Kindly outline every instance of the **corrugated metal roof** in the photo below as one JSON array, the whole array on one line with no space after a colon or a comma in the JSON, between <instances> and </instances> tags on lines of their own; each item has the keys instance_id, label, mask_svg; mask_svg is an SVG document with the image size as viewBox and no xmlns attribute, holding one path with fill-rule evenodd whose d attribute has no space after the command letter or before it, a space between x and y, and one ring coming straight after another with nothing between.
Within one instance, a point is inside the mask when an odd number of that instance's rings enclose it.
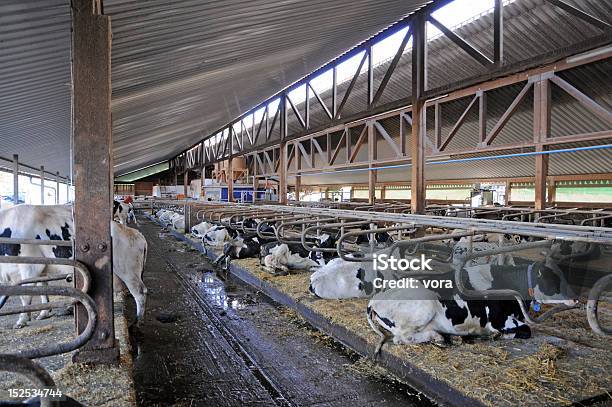
<instances>
[{"instance_id":1,"label":"corrugated metal roof","mask_svg":"<svg viewBox=\"0 0 612 407\"><path fill-rule=\"evenodd\" d=\"M343 0L323 1L226 0L222 2L105 0L105 13L111 15L113 28L113 104L114 156L117 173L124 173L172 156L309 72L423 4L426 0L402 1ZM0 138L3 154L19 153L26 162L36 165L42 163L50 170L68 173L70 117L70 13L68 0L4 0L0 6ZM505 56L510 63L601 34L597 29L542 0L519 0L505 7ZM482 68L444 36L429 42L429 86L434 87L474 75ZM554 107L552 125L553 136L607 129L605 125L572 99L553 88ZM611 62L606 61L564 73L569 81L608 108L612 107L609 76ZM495 145L531 138L530 99L526 101L496 140ZM381 104L410 95L410 52L403 56L382 98ZM492 23L490 15L485 15L459 29L458 33L484 52L490 54ZM509 104L517 88L500 89L500 97L489 97L489 129ZM448 147L449 153L470 145L475 141L475 121L470 116ZM579 7L608 22L611 18L612 0L582 0ZM362 76L347 104L345 115L362 111L365 106L365 80ZM445 106L447 117L458 117L468 102L464 100ZM323 111L312 101L312 126L323 122ZM446 174L431 174L427 177L457 178L460 170L450 169ZM375 70L375 82L379 83L386 69L386 63ZM396 137L397 125L385 123L388 132ZM447 134L453 124L449 118L442 127L443 134ZM517 173L532 171L533 165L516 168ZM288 123L291 131L300 131L294 119ZM575 167L560 165L557 170L576 171ZM340 99L348 83L343 83L339 91ZM329 91L320 95L329 103ZM429 137L434 137L430 119ZM490 170L483 167L481 177Z\"/></svg>"},{"instance_id":2,"label":"corrugated metal roof","mask_svg":"<svg viewBox=\"0 0 612 407\"><path fill-rule=\"evenodd\" d=\"M276 92L402 17L425 4L428 0L318 0L306 1L292 0L280 2L273 0L226 0L221 2L181 1L169 2L165 0L142 1L105 0L105 13L112 17L113 35L113 111L116 171L120 173L170 156L202 138Z\"/></svg>"},{"instance_id":3,"label":"corrugated metal roof","mask_svg":"<svg viewBox=\"0 0 612 407\"><path fill-rule=\"evenodd\" d=\"M348 49L430 1L426 0L315 0L311 1L289 0L229 0L210 2L196 0L166 1L104 0L104 12L112 17L113 37L112 55L114 154L116 172L123 173L169 157L235 117L242 112ZM53 171L69 172L70 128L70 0L2 0L0 7L0 133L3 154L19 153L23 160L33 165L43 164Z\"/></svg>"}]
</instances>

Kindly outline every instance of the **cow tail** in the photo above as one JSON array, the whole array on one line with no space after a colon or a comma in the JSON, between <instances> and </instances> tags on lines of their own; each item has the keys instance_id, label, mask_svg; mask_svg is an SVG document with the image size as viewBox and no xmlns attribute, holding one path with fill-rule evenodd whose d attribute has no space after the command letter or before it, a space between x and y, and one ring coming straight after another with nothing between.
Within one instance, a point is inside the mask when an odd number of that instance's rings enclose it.
<instances>
[{"instance_id":1,"label":"cow tail","mask_svg":"<svg viewBox=\"0 0 612 407\"><path fill-rule=\"evenodd\" d=\"M141 272L141 281L143 278L143 276L146 263L147 257L148 244L146 240L145 241L143 255L143 260Z\"/></svg>"}]
</instances>

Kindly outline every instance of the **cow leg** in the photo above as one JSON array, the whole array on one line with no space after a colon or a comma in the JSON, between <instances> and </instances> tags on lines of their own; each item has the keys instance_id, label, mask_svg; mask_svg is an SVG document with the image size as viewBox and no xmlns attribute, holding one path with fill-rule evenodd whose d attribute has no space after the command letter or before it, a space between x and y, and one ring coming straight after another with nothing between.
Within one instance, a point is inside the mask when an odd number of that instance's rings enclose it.
<instances>
[{"instance_id":1,"label":"cow leg","mask_svg":"<svg viewBox=\"0 0 612 407\"><path fill-rule=\"evenodd\" d=\"M38 315L35 320L42 320L50 317L51 315L51 310L42 310ZM49 302L48 296L46 295L41 295L40 298L41 304L45 304ZM47 286L47 282L43 282L36 284L39 286Z\"/></svg>"},{"instance_id":2,"label":"cow leg","mask_svg":"<svg viewBox=\"0 0 612 407\"><path fill-rule=\"evenodd\" d=\"M26 326L28 321L30 320L30 314L29 312L26 312L19 314L19 317L17 321L13 327L15 329L20 329ZM32 298L31 296L20 296L20 299L23 307L29 306L31 304Z\"/></svg>"},{"instance_id":3,"label":"cow leg","mask_svg":"<svg viewBox=\"0 0 612 407\"><path fill-rule=\"evenodd\" d=\"M146 301L147 289L143 282L141 278L125 279L123 282L127 287L130 293L134 299L136 304L136 325L140 325L144 320L145 309Z\"/></svg>"}]
</instances>

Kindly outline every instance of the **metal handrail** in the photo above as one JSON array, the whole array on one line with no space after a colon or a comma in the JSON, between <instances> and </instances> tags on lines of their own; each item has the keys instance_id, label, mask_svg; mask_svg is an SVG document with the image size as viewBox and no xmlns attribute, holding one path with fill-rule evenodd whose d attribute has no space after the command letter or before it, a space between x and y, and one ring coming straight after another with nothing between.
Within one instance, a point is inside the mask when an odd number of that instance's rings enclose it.
<instances>
[{"instance_id":1,"label":"metal handrail","mask_svg":"<svg viewBox=\"0 0 612 407\"><path fill-rule=\"evenodd\" d=\"M72 287L57 287L53 286L43 287L21 286L8 286L0 285L0 295L7 296L23 295L32 296L48 295L70 297L74 299L71 303L59 302L54 302L43 304L39 304L22 307L14 307L0 311L0 316L13 315L28 312L57 308L63 308L78 302L84 306L88 316L87 324L84 330L75 338L69 341L57 343L44 347L19 351L10 354L12 355L34 359L73 351L83 346L91 337L97 324L98 317L96 304L90 296Z\"/></svg>"},{"instance_id":2,"label":"metal handrail","mask_svg":"<svg viewBox=\"0 0 612 407\"><path fill-rule=\"evenodd\" d=\"M54 381L47 371L43 367L27 358L13 355L0 354L0 371L4 371L21 375L26 377L33 383L35 388L42 389L56 389L57 387ZM59 407L60 403L59 400L53 400L53 398L45 397L41 397L41 407Z\"/></svg>"}]
</instances>

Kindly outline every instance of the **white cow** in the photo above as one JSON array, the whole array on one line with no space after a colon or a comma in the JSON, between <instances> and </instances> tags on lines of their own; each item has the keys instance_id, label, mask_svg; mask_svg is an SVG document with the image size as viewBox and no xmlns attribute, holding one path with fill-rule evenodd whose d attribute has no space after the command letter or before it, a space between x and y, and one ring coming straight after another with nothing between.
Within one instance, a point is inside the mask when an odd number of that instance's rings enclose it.
<instances>
[{"instance_id":1,"label":"white cow","mask_svg":"<svg viewBox=\"0 0 612 407\"><path fill-rule=\"evenodd\" d=\"M192 236L196 238L202 238L204 234L214 226L213 224L206 222L202 222L194 226L192 226L191 231Z\"/></svg>"},{"instance_id":2,"label":"white cow","mask_svg":"<svg viewBox=\"0 0 612 407\"><path fill-rule=\"evenodd\" d=\"M287 244L281 244L270 249L270 254L264 257L264 268L268 271L274 273L277 269L287 273L290 270L307 270L313 267L319 266L319 263L307 257L301 257L299 254L291 252Z\"/></svg>"},{"instance_id":3,"label":"white cow","mask_svg":"<svg viewBox=\"0 0 612 407\"><path fill-rule=\"evenodd\" d=\"M0 237L51 240L72 240L74 233L74 226L71 207L66 205L43 206L19 205L0 211ZM147 290L142 279L146 257L147 241L139 231L111 221L111 232L113 248L113 272L126 286L135 300L137 309L137 323L142 323L144 316ZM14 284L25 279L35 278L52 272L71 272L73 267L65 266L26 264L0 264L0 282ZM23 256L61 258L71 258L73 253L70 247L34 245L0 244L0 256ZM20 328L25 326L30 317L29 313L21 313L14 328ZM24 306L31 304L31 296L21 296L21 301ZM37 318L48 317L48 312L42 311ZM45 297L42 302L48 302Z\"/></svg>"}]
</instances>

